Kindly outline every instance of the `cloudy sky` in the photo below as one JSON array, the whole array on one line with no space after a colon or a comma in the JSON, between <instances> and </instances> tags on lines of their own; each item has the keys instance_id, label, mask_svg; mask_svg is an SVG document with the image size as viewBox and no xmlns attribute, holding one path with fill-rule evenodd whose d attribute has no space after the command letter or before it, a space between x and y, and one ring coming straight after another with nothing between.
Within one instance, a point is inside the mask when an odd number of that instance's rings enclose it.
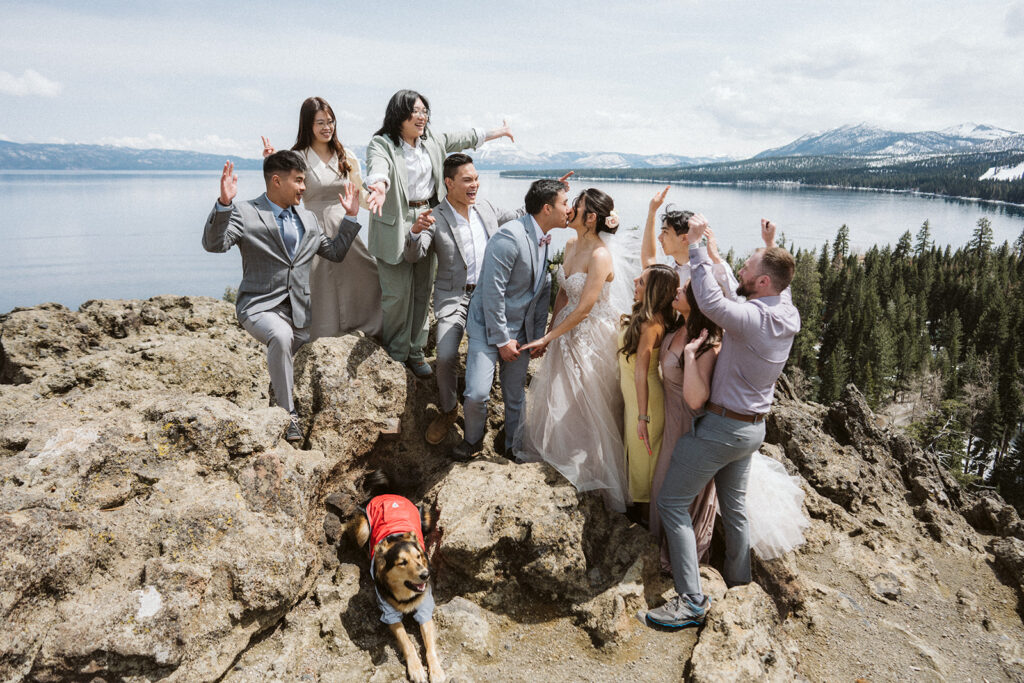
<instances>
[{"instance_id":1,"label":"cloudy sky","mask_svg":"<svg viewBox=\"0 0 1024 683\"><path fill-rule=\"evenodd\" d=\"M310 94L324 96L336 110L343 142L365 144L381 122L386 101L396 89L411 87L430 97L435 129L510 122L520 147L533 152L571 150L746 156L813 131L861 121L899 130L933 130L972 120L1024 132L1024 1L949 0L824 3L720 0L653 2L395 2L115 2L111 1L0 2L0 138L14 141L108 143L259 156L261 133L281 148L294 140L299 103Z\"/></svg>"}]
</instances>

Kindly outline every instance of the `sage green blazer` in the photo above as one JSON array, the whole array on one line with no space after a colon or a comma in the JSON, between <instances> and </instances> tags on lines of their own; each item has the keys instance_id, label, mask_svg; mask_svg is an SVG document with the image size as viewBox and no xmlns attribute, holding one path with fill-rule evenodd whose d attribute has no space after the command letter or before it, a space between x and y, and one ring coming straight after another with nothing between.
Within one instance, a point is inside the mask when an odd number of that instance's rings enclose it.
<instances>
[{"instance_id":1,"label":"sage green blazer","mask_svg":"<svg viewBox=\"0 0 1024 683\"><path fill-rule=\"evenodd\" d=\"M367 178L368 182L376 176L386 176L390 183L380 217L371 211L368 228L369 237L368 248L373 257L392 265L402 263L404 259L405 238L412 225L407 218L409 209L407 192L408 174L401 145L396 145L387 135L375 135L368 145L366 154ZM449 154L476 147L484 142L474 130L436 135L427 127L425 137L419 141L431 159L433 180L437 202L445 198L446 190L442 175L444 158Z\"/></svg>"}]
</instances>

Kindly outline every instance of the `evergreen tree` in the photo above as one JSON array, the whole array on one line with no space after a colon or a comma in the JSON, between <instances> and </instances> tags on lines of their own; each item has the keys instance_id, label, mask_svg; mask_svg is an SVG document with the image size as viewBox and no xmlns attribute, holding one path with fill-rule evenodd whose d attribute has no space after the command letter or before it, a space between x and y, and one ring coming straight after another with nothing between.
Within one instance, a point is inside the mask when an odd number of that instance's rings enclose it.
<instances>
[{"instance_id":1,"label":"evergreen tree","mask_svg":"<svg viewBox=\"0 0 1024 683\"><path fill-rule=\"evenodd\" d=\"M1022 229L1021 234L1017 238L1014 243L1013 250L1014 255L1020 257L1024 257L1024 229Z\"/></svg>"},{"instance_id":2,"label":"evergreen tree","mask_svg":"<svg viewBox=\"0 0 1024 683\"><path fill-rule=\"evenodd\" d=\"M919 230L916 236L915 249L915 256L920 258L929 251L932 245L929 220L926 219Z\"/></svg>"},{"instance_id":3,"label":"evergreen tree","mask_svg":"<svg viewBox=\"0 0 1024 683\"><path fill-rule=\"evenodd\" d=\"M987 218L983 217L978 219L976 227L968 244L968 249L976 256L986 256L993 246L994 236L990 221Z\"/></svg>"},{"instance_id":4,"label":"evergreen tree","mask_svg":"<svg viewBox=\"0 0 1024 683\"><path fill-rule=\"evenodd\" d=\"M903 233L898 242L892 256L894 260L900 261L909 257L911 253L912 243L912 239L911 232L908 230Z\"/></svg>"},{"instance_id":5,"label":"evergreen tree","mask_svg":"<svg viewBox=\"0 0 1024 683\"><path fill-rule=\"evenodd\" d=\"M829 355L820 373L822 382L819 392L819 400L823 403L830 403L838 399L847 381L849 370L846 347L841 340Z\"/></svg>"},{"instance_id":6,"label":"evergreen tree","mask_svg":"<svg viewBox=\"0 0 1024 683\"><path fill-rule=\"evenodd\" d=\"M994 467L988 483L996 487L1001 496L1009 503L1015 506L1019 512L1024 512L1024 434L1018 432L1007 455L999 464Z\"/></svg>"},{"instance_id":7,"label":"evergreen tree","mask_svg":"<svg viewBox=\"0 0 1024 683\"><path fill-rule=\"evenodd\" d=\"M833 246L832 253L833 261L845 260L849 251L849 227L844 223L838 230Z\"/></svg>"}]
</instances>

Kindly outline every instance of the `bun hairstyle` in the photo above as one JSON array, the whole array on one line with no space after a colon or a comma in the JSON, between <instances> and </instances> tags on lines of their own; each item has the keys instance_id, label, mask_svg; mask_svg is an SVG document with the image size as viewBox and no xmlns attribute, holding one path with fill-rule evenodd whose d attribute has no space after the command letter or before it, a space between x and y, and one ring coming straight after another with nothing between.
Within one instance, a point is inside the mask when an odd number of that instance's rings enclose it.
<instances>
[{"instance_id":1,"label":"bun hairstyle","mask_svg":"<svg viewBox=\"0 0 1024 683\"><path fill-rule=\"evenodd\" d=\"M301 151L311 147L314 139L314 120L317 113L323 111L335 125L332 131L332 136L328 144L329 148L337 155L339 168L344 176L352 171L351 165L346 157L345 151L337 136L337 121L332 108L322 97L310 97L302 102L300 109L300 117L298 131L295 143L291 149L295 151Z\"/></svg>"},{"instance_id":2,"label":"bun hairstyle","mask_svg":"<svg viewBox=\"0 0 1024 683\"><path fill-rule=\"evenodd\" d=\"M679 210L669 205L663 213L661 218L663 225L670 228L678 235L688 234L689 228L688 220L696 214L692 211L684 210Z\"/></svg>"},{"instance_id":3,"label":"bun hairstyle","mask_svg":"<svg viewBox=\"0 0 1024 683\"><path fill-rule=\"evenodd\" d=\"M614 234L619 226L618 216L614 212L614 203L611 197L605 193L595 188L587 188L581 192L575 200L573 206L574 210L579 211L582 204L584 213L584 222L588 214L594 214L597 218L595 229L596 235L604 232Z\"/></svg>"}]
</instances>

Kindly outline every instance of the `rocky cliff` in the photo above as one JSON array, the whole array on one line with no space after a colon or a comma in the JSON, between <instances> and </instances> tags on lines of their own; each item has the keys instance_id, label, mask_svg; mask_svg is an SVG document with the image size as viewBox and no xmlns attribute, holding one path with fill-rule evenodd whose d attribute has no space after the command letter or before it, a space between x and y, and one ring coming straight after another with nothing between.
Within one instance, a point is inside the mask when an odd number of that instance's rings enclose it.
<instances>
[{"instance_id":1,"label":"rocky cliff","mask_svg":"<svg viewBox=\"0 0 1024 683\"><path fill-rule=\"evenodd\" d=\"M337 538L359 475L380 465L400 474L411 496L437 509L439 527L430 538L444 667L455 680L1024 680L1024 525L998 497L969 494L903 435L882 429L852 386L833 407L780 398L773 411L764 450L801 479L810 526L805 546L779 560L754 563L756 583L727 591L713 565L702 570L714 603L707 625L698 632L664 633L646 628L635 615L662 601L672 586L657 570L656 550L644 531L572 487L546 465L514 465L489 450L473 464L455 464L421 437L434 412L432 384L417 381L371 342L354 336L311 343L297 357L297 395L306 440L297 449L280 440L288 416L268 403L268 382L261 348L236 325L231 305L205 298L158 297L147 301L90 301L76 313L51 303L0 317L0 680L144 681L391 680L405 676L390 635L379 619L364 557ZM488 444L501 429L501 410L492 410Z\"/></svg>"}]
</instances>

